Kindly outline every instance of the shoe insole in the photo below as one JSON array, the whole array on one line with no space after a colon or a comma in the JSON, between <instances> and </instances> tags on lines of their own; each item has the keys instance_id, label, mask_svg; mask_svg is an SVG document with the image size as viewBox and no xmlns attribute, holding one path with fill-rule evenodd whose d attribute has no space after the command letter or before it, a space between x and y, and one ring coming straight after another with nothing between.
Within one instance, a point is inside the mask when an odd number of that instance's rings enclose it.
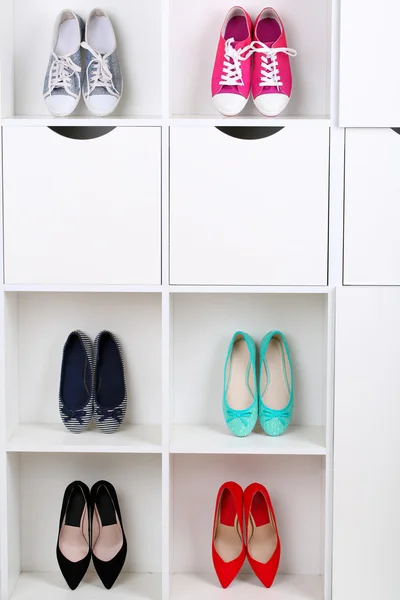
<instances>
[{"instance_id":1,"label":"shoe insole","mask_svg":"<svg viewBox=\"0 0 400 600\"><path fill-rule=\"evenodd\" d=\"M268 562L274 553L277 546L277 536L269 511L268 506L264 497L261 492L257 492L253 498L249 518L248 529L249 527L248 538L248 552L253 559L264 564Z\"/></svg>"},{"instance_id":2,"label":"shoe insole","mask_svg":"<svg viewBox=\"0 0 400 600\"><path fill-rule=\"evenodd\" d=\"M108 526L117 524L117 518L115 509L114 504L106 488L103 486L99 488L98 493L96 497L96 507L99 515L101 526Z\"/></svg>"},{"instance_id":3,"label":"shoe insole","mask_svg":"<svg viewBox=\"0 0 400 600\"><path fill-rule=\"evenodd\" d=\"M224 562L229 562L236 559L240 554L242 550L242 541L239 532L239 527L234 500L232 495L229 490L225 489L221 496L217 519L216 529L214 537L214 544L217 552Z\"/></svg>"},{"instance_id":4,"label":"shoe insole","mask_svg":"<svg viewBox=\"0 0 400 600\"><path fill-rule=\"evenodd\" d=\"M60 56L64 56L69 55L75 53L78 49L80 45L79 33L79 29L77 25L76 19L67 19L60 24L58 32L58 36L57 41L55 47L55 53Z\"/></svg>"},{"instance_id":5,"label":"shoe insole","mask_svg":"<svg viewBox=\"0 0 400 600\"><path fill-rule=\"evenodd\" d=\"M273 410L282 410L288 405L290 397L286 381L285 371L289 386L291 385L290 376L290 370L287 356L282 343L276 338L272 338L270 342L263 362L261 366L262 371L261 382L261 391L262 399L265 405ZM269 377L268 375L265 363L267 363L269 371Z\"/></svg>"},{"instance_id":6,"label":"shoe insole","mask_svg":"<svg viewBox=\"0 0 400 600\"><path fill-rule=\"evenodd\" d=\"M226 25L225 34L224 39L228 40L232 38L237 42L245 41L249 35L246 19L244 16L233 16Z\"/></svg>"},{"instance_id":7,"label":"shoe insole","mask_svg":"<svg viewBox=\"0 0 400 600\"><path fill-rule=\"evenodd\" d=\"M87 36L87 42L93 49L102 54L107 54L111 53L115 50L116 44L115 35L111 24L107 17L103 16L94 16L90 21L88 25Z\"/></svg>"},{"instance_id":8,"label":"shoe insole","mask_svg":"<svg viewBox=\"0 0 400 600\"><path fill-rule=\"evenodd\" d=\"M61 529L59 539L59 547L62 554L71 562L78 562L87 556L89 549L88 518L86 501L81 490L77 488L73 491L69 500L63 526Z\"/></svg>"},{"instance_id":9,"label":"shoe insole","mask_svg":"<svg viewBox=\"0 0 400 600\"><path fill-rule=\"evenodd\" d=\"M245 340L242 338L235 342L232 352L231 361L227 368L227 380L229 384L227 392L227 402L230 408L234 410L244 410L250 407L254 401L253 392L254 394L254 371L250 362L249 372L247 377L247 371L250 359L250 354Z\"/></svg>"},{"instance_id":10,"label":"shoe insole","mask_svg":"<svg viewBox=\"0 0 400 600\"><path fill-rule=\"evenodd\" d=\"M122 529L111 497L105 487L100 487L97 494L94 512L94 518L96 522L94 526L94 535L93 554L100 560L108 562L113 559L123 546L123 538Z\"/></svg>"},{"instance_id":11,"label":"shoe insole","mask_svg":"<svg viewBox=\"0 0 400 600\"><path fill-rule=\"evenodd\" d=\"M260 20L257 27L256 35L258 39L262 42L267 45L271 45L276 42L279 38L281 34L281 28L279 23L276 19L269 17Z\"/></svg>"},{"instance_id":12,"label":"shoe insole","mask_svg":"<svg viewBox=\"0 0 400 600\"><path fill-rule=\"evenodd\" d=\"M97 401L102 407L111 408L121 404L125 395L124 376L122 363L118 348L113 338L108 334L103 334L100 341L99 353L97 388Z\"/></svg>"},{"instance_id":13,"label":"shoe insole","mask_svg":"<svg viewBox=\"0 0 400 600\"><path fill-rule=\"evenodd\" d=\"M85 499L81 490L77 486L73 491L70 497L67 507L65 518L65 524L72 527L80 527L82 515L85 508L86 503Z\"/></svg>"},{"instance_id":14,"label":"shoe insole","mask_svg":"<svg viewBox=\"0 0 400 600\"><path fill-rule=\"evenodd\" d=\"M81 408L87 404L90 386L90 380L91 374L86 354L78 336L74 336L69 342L64 357L64 366L62 390L62 398L65 404L69 409L74 410Z\"/></svg>"}]
</instances>

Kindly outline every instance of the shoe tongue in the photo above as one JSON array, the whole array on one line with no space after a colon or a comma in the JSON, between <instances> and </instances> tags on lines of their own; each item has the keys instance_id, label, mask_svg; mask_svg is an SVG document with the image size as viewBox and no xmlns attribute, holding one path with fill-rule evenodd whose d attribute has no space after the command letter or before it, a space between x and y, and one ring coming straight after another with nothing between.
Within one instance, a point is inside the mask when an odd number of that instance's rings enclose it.
<instances>
[{"instance_id":1,"label":"shoe tongue","mask_svg":"<svg viewBox=\"0 0 400 600\"><path fill-rule=\"evenodd\" d=\"M237 94L238 92L237 86L223 86L222 90L222 93L233 93Z\"/></svg>"},{"instance_id":2,"label":"shoe tongue","mask_svg":"<svg viewBox=\"0 0 400 600\"><path fill-rule=\"evenodd\" d=\"M223 86L222 90L222 93L232 93L239 94L238 86ZM244 41L232 42L232 47L236 50L240 50L240 49L245 47L247 43L246 40Z\"/></svg>"},{"instance_id":3,"label":"shoe tongue","mask_svg":"<svg viewBox=\"0 0 400 600\"><path fill-rule=\"evenodd\" d=\"M279 89L273 86L264 86L260 95L262 95L270 93L279 93ZM269 48L272 48L275 42L261 42L266 46Z\"/></svg>"}]
</instances>

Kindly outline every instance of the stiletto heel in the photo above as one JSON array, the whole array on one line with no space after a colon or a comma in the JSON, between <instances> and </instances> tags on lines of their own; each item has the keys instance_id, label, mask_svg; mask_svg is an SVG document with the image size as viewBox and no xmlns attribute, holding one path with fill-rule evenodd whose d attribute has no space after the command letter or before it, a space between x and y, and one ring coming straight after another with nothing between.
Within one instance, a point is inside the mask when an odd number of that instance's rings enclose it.
<instances>
[{"instance_id":1,"label":"stiletto heel","mask_svg":"<svg viewBox=\"0 0 400 600\"><path fill-rule=\"evenodd\" d=\"M212 555L215 570L222 587L227 588L238 574L244 562L246 555L243 531L243 490L236 482L227 482L221 486L217 498L215 511L212 548Z\"/></svg>"},{"instance_id":2,"label":"stiletto heel","mask_svg":"<svg viewBox=\"0 0 400 600\"><path fill-rule=\"evenodd\" d=\"M66 489L63 500L60 518L59 529L56 552L58 563L61 571L68 585L72 590L76 589L83 578L89 566L91 557L90 544L90 493L88 488L83 482L75 481L69 485Z\"/></svg>"},{"instance_id":3,"label":"stiletto heel","mask_svg":"<svg viewBox=\"0 0 400 600\"><path fill-rule=\"evenodd\" d=\"M113 486L108 481L99 481L93 487L91 492L92 500L93 519L92 524L92 548L93 562L96 570L103 584L107 589L111 589L118 577L121 571L125 561L127 553L127 545L126 538L124 533L120 509L116 492Z\"/></svg>"},{"instance_id":4,"label":"stiletto heel","mask_svg":"<svg viewBox=\"0 0 400 600\"><path fill-rule=\"evenodd\" d=\"M258 483L253 483L244 490L244 510L247 539L247 555L249 563L256 575L266 588L272 587L279 565L281 548L279 535L274 512L268 492L265 487Z\"/></svg>"}]
</instances>

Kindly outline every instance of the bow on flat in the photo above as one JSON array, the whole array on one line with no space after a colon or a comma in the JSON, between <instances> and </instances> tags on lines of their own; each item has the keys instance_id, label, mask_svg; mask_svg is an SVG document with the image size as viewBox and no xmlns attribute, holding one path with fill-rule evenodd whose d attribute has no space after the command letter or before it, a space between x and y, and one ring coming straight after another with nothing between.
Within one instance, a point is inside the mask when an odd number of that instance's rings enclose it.
<instances>
[{"instance_id":1,"label":"bow on flat","mask_svg":"<svg viewBox=\"0 0 400 600\"><path fill-rule=\"evenodd\" d=\"M243 425L248 426L248 419L253 415L252 411L244 411L242 410L238 411L228 408L227 411L227 422L231 422L235 419L239 419L242 423Z\"/></svg>"},{"instance_id":2,"label":"bow on flat","mask_svg":"<svg viewBox=\"0 0 400 600\"><path fill-rule=\"evenodd\" d=\"M263 418L268 421L272 420L272 419L276 418L280 421L282 425L286 426L290 419L291 415L290 411L285 409L279 411L270 409L264 406L261 409L261 413Z\"/></svg>"},{"instance_id":3,"label":"bow on flat","mask_svg":"<svg viewBox=\"0 0 400 600\"><path fill-rule=\"evenodd\" d=\"M68 422L72 420L72 419L76 419L79 423L81 425L83 425L83 419L85 418L86 414L85 410L70 410L67 408L63 406L61 410L63 414L66 418L66 422Z\"/></svg>"},{"instance_id":4,"label":"bow on flat","mask_svg":"<svg viewBox=\"0 0 400 600\"><path fill-rule=\"evenodd\" d=\"M110 410L105 410L97 409L97 413L101 418L98 420L103 423L106 419L111 418L115 419L118 423L122 423L122 410L121 408L118 408Z\"/></svg>"}]
</instances>

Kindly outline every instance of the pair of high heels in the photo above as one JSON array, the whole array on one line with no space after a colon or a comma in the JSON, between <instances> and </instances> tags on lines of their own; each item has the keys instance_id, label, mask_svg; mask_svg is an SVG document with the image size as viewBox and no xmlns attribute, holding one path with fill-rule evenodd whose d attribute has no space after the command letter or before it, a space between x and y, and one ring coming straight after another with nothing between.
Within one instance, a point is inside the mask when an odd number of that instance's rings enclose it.
<instances>
[{"instance_id":1,"label":"pair of high heels","mask_svg":"<svg viewBox=\"0 0 400 600\"><path fill-rule=\"evenodd\" d=\"M108 481L100 481L95 484L90 491L87 485L80 481L75 481L66 488L62 504L56 553L60 569L68 585L72 590L76 589L86 573L92 557L95 569L104 586L110 590L120 573L126 558L127 546L117 495L113 486Z\"/></svg>"},{"instance_id":2,"label":"pair of high heels","mask_svg":"<svg viewBox=\"0 0 400 600\"><path fill-rule=\"evenodd\" d=\"M231 432L240 437L248 436L253 430L258 418L264 431L271 436L279 436L285 432L292 418L294 401L293 368L288 344L283 334L278 331L272 331L265 336L261 342L259 358L259 368L257 372L257 349L254 340L246 333L239 331L234 334L229 347L225 365L223 403L223 411L226 423Z\"/></svg>"},{"instance_id":3,"label":"pair of high heels","mask_svg":"<svg viewBox=\"0 0 400 600\"><path fill-rule=\"evenodd\" d=\"M217 498L215 511L212 550L213 561L215 570L222 587L227 588L238 574L246 558L255 574L265 587L271 587L279 567L281 546L276 520L270 497L266 488L258 483L251 484L243 491L240 485L234 482L227 482L221 486Z\"/></svg>"}]
</instances>

